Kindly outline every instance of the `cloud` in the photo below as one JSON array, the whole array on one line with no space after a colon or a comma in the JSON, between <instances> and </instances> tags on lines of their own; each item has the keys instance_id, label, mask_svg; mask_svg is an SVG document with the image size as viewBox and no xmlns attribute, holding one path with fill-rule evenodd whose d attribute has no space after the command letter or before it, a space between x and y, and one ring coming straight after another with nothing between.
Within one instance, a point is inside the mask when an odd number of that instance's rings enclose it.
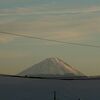
<instances>
[{"instance_id":1,"label":"cloud","mask_svg":"<svg viewBox=\"0 0 100 100\"><path fill-rule=\"evenodd\" d=\"M0 43L6 43L12 39L4 38L5 37L1 38L0 36Z\"/></svg>"},{"instance_id":2,"label":"cloud","mask_svg":"<svg viewBox=\"0 0 100 100\"><path fill-rule=\"evenodd\" d=\"M38 10L38 8L34 8L33 10L33 7L25 8L7 9L1 9L0 12L2 12L2 14L22 14L29 14L27 15L33 14L31 17L26 16L22 16L20 20L20 17L18 16L14 16L10 18L6 17L2 21L1 25L0 26L0 30L3 30L9 32L23 34L30 34L34 36L50 38L51 39L70 39L79 39L84 38L90 34L94 32L95 34L99 32L100 32L100 28L99 27L100 25L99 16L98 16L95 14L87 16L87 14L94 13L94 12L98 12L100 11L100 7L95 6L91 6L93 7L90 7L82 9L66 9L68 10L63 9L58 11L57 9L55 10L54 8L54 11L49 8L48 8L49 10L44 9L44 8L40 11L41 6ZM12 40L6 37L2 37L0 40L3 44L4 40L6 43L7 41L10 42L8 41ZM71 15L67 16L67 14L78 14L80 15L73 16ZM39 15L34 16L34 14L41 14ZM56 14L60 14L59 16Z\"/></svg>"},{"instance_id":3,"label":"cloud","mask_svg":"<svg viewBox=\"0 0 100 100\"><path fill-rule=\"evenodd\" d=\"M16 15L28 15L37 14L35 15L44 14L49 14L53 15L58 14L58 15L65 14L85 14L96 13L100 12L100 7L96 6L90 6L92 7L85 8L71 9L66 8L68 9L65 8L61 9L58 10L54 8L53 10L51 7L48 7L47 9L44 7L38 7L40 8L36 7L18 7L11 9L0 9L0 16Z\"/></svg>"},{"instance_id":4,"label":"cloud","mask_svg":"<svg viewBox=\"0 0 100 100\"><path fill-rule=\"evenodd\" d=\"M5 16L14 15L18 15L31 14L32 13L32 9L30 8L25 8L17 7L19 8L7 9L0 9L0 16Z\"/></svg>"},{"instance_id":5,"label":"cloud","mask_svg":"<svg viewBox=\"0 0 100 100\"><path fill-rule=\"evenodd\" d=\"M1 51L0 54L0 59L7 59L12 58L13 59L18 58L19 59L20 58L29 57L33 54L29 53L25 52L27 51L23 51L11 50L7 50L9 51L3 50L5 51Z\"/></svg>"},{"instance_id":6,"label":"cloud","mask_svg":"<svg viewBox=\"0 0 100 100\"><path fill-rule=\"evenodd\" d=\"M35 20L32 20L28 21L30 20L16 21L11 23L5 24L0 27L2 30L6 30L7 31L8 29L8 32L22 34L32 35L34 36L52 39L71 40L77 40L85 38L90 35L91 36L90 34L92 33L96 34L96 33L100 32L100 30L99 25L100 27L99 15L97 18L96 16L88 19L89 18L85 19L75 19L73 16L73 19L68 18L64 18L67 16L62 17L60 16L53 17L47 16L45 17L41 17L34 21ZM7 38L3 38L8 40L10 39Z\"/></svg>"},{"instance_id":7,"label":"cloud","mask_svg":"<svg viewBox=\"0 0 100 100\"><path fill-rule=\"evenodd\" d=\"M14 37L6 35L1 35L0 33L0 43L6 43L11 42L14 38Z\"/></svg>"},{"instance_id":8,"label":"cloud","mask_svg":"<svg viewBox=\"0 0 100 100\"><path fill-rule=\"evenodd\" d=\"M87 8L86 12L100 12L100 6L92 6L88 8Z\"/></svg>"}]
</instances>

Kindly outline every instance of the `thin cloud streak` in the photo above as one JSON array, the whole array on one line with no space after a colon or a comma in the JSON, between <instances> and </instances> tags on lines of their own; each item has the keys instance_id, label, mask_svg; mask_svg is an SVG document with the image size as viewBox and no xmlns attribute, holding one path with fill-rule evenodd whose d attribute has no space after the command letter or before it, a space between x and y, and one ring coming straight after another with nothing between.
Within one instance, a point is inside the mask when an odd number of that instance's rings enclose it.
<instances>
[{"instance_id":1,"label":"thin cloud streak","mask_svg":"<svg viewBox=\"0 0 100 100\"><path fill-rule=\"evenodd\" d=\"M39 9L37 8L35 9L31 7L29 8L23 8L9 9L0 9L0 16L14 15L27 15L38 14L36 15L41 14L53 14L51 15L60 14L85 14L98 13L100 12L100 7L92 7L84 9L79 9L81 10L75 9L66 9L60 10L58 11L54 9L54 11L51 10L50 12L50 8L48 11L44 11L46 10L45 8L43 11L39 11Z\"/></svg>"},{"instance_id":2,"label":"thin cloud streak","mask_svg":"<svg viewBox=\"0 0 100 100\"><path fill-rule=\"evenodd\" d=\"M84 46L89 47L100 48L100 46L98 45L85 44L81 43L68 42L56 40L44 38L32 36L28 35L20 34L5 32L0 32L0 33L5 34L18 36L32 39L41 40L45 41L54 42L66 44L78 46Z\"/></svg>"},{"instance_id":3,"label":"thin cloud streak","mask_svg":"<svg viewBox=\"0 0 100 100\"><path fill-rule=\"evenodd\" d=\"M13 38L5 37L0 37L0 43L7 43L11 41L12 41Z\"/></svg>"}]
</instances>

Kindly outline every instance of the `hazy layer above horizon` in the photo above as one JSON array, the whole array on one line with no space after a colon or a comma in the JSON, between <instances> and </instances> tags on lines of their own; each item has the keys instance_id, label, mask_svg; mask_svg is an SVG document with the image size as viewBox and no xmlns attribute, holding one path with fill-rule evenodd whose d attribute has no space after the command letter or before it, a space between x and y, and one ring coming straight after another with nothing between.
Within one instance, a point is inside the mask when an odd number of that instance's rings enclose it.
<instances>
[{"instance_id":1,"label":"hazy layer above horizon","mask_svg":"<svg viewBox=\"0 0 100 100\"><path fill-rule=\"evenodd\" d=\"M100 0L3 0L1 1L0 2L0 31L16 33L17 34L23 34L52 39L63 41L74 42L90 44L95 45L99 45L100 43L100 27L99 29L100 23ZM58 57L62 59L78 69L82 72L89 75L100 75L100 60L99 62L100 56L100 49L88 47L73 46L71 45L56 43L38 40L25 38L23 37L19 37L8 35L0 34L0 73L10 74L14 74L19 73L19 72L44 59L50 57Z\"/></svg>"}]
</instances>

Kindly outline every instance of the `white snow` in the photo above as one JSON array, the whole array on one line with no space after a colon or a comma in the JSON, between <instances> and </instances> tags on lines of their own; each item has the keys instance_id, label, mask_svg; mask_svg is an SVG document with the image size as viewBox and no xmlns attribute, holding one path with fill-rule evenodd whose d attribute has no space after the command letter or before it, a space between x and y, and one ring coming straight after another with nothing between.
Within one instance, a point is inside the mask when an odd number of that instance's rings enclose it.
<instances>
[{"instance_id":1,"label":"white snow","mask_svg":"<svg viewBox=\"0 0 100 100\"><path fill-rule=\"evenodd\" d=\"M50 76L68 76L66 77L75 76L83 76L83 74L71 66L60 59L58 58L47 58L46 60L39 62L41 63L36 64L29 68L25 70L18 74L19 75L23 76L24 75L35 76L33 75L38 76L43 76L41 75Z\"/></svg>"}]
</instances>

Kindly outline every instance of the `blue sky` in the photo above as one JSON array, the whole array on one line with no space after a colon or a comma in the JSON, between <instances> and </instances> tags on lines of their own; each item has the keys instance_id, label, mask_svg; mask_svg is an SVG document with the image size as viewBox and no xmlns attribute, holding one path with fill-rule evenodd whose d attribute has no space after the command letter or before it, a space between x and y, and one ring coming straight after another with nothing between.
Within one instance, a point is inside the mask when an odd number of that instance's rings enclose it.
<instances>
[{"instance_id":1,"label":"blue sky","mask_svg":"<svg viewBox=\"0 0 100 100\"><path fill-rule=\"evenodd\" d=\"M1 1L0 2L0 31L10 32L19 34L23 34L36 36L51 39L56 39L56 40L72 42L85 43L95 45L99 45L100 43L100 27L99 29L100 23L100 0L3 0ZM21 37L17 37L9 35L0 34L0 73L14 74L19 72L24 69L46 58L51 57L59 57L66 61L80 70L86 74L91 75L96 75L100 74L100 60L99 62L100 56L99 49L95 48L87 47L72 46L63 44L49 42L37 40L29 39Z\"/></svg>"}]
</instances>

